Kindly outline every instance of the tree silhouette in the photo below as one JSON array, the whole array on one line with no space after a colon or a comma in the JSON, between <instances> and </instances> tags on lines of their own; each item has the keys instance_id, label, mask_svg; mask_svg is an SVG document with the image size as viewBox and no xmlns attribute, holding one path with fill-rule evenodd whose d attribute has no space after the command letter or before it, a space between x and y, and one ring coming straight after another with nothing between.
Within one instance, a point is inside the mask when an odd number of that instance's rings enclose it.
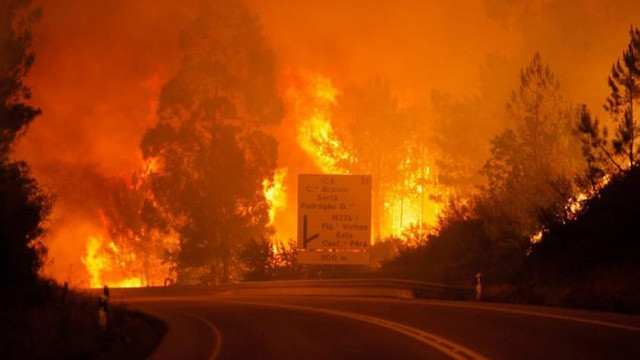
<instances>
[{"instance_id":1,"label":"tree silhouette","mask_svg":"<svg viewBox=\"0 0 640 360\"><path fill-rule=\"evenodd\" d=\"M599 118L592 116L585 104L580 110L578 117L578 129L582 135L583 149L583 154L589 165L585 178L585 182L595 189L604 176L618 172L624 172L636 165L638 160L638 153L636 141L638 134L637 116L633 110L640 100L640 30L633 27L629 30L631 38L626 50L623 51L622 62L619 58L612 67L608 82L611 92L607 98L604 107L616 125L613 138L609 141L609 132L606 126L601 126Z\"/></svg>"},{"instance_id":2,"label":"tree silhouette","mask_svg":"<svg viewBox=\"0 0 640 360\"><path fill-rule=\"evenodd\" d=\"M0 13L0 46L3 50L0 59L0 289L3 294L13 294L19 298L19 292L30 291L36 283L38 271L42 265L45 248L40 236L44 233L43 223L51 209L53 197L43 192L31 174L26 162L11 160L11 153L17 139L24 134L28 126L41 111L25 103L31 98L30 90L23 82L34 60L34 55L30 50L31 38L30 25L40 17L40 12L31 8L31 0L15 0L3 1Z\"/></svg>"},{"instance_id":3,"label":"tree silhouette","mask_svg":"<svg viewBox=\"0 0 640 360\"><path fill-rule=\"evenodd\" d=\"M277 261L271 242L267 239L261 239L257 240L252 240L245 243L240 246L238 253L239 260L243 263L246 268L243 279L249 281L260 281L271 280L276 273Z\"/></svg>"},{"instance_id":4,"label":"tree silhouette","mask_svg":"<svg viewBox=\"0 0 640 360\"><path fill-rule=\"evenodd\" d=\"M598 190L598 195L585 200L582 206L572 218L560 217L549 223L541 241L533 246L528 261L527 277L533 286L533 290L546 298L545 300L553 305L587 307L618 311L637 311L640 307L640 292L636 284L640 278L640 228L637 224L637 218L640 211L640 169L636 166L630 170L612 175L611 180Z\"/></svg>"},{"instance_id":5,"label":"tree silhouette","mask_svg":"<svg viewBox=\"0 0 640 360\"><path fill-rule=\"evenodd\" d=\"M638 152L636 148L635 141L638 136L638 127L634 107L640 99L640 29L632 27L629 32L631 38L626 50L623 50L622 63L619 58L612 68L608 81L611 92L607 99L604 107L609 113L617 125L615 135L612 141L613 148L616 154L625 155L628 159L629 168L633 167L637 160Z\"/></svg>"},{"instance_id":6,"label":"tree silhouette","mask_svg":"<svg viewBox=\"0 0 640 360\"><path fill-rule=\"evenodd\" d=\"M490 196L501 204L497 207L504 210L504 215L510 217L520 225L524 233L533 232L540 226L539 215L540 209L554 207L557 202L564 203L569 192L564 189L558 189L558 184L571 186L571 182L559 181L564 178L572 178L581 171L582 163L578 139L574 132L571 112L561 94L559 82L537 52L528 66L521 71L519 88L513 92L507 110L509 117L514 123L514 127L495 137L491 142L491 156L483 168L483 173L487 176Z\"/></svg>"},{"instance_id":7,"label":"tree silhouette","mask_svg":"<svg viewBox=\"0 0 640 360\"><path fill-rule=\"evenodd\" d=\"M260 130L260 126L278 123L282 114L282 106L277 94L275 70L271 53L265 48L258 21L239 2L226 1L203 2L198 18L184 35L181 42L185 55L179 72L162 90L158 112L159 123L144 135L141 146L145 159L156 158L160 168L149 177L149 186L153 195L154 203L169 225L180 237L180 248L173 256L177 266L179 281L227 281L230 276L234 249L243 242L268 235L268 207L262 191L262 180L273 176L277 158L277 144L274 138Z\"/></svg>"}]
</instances>

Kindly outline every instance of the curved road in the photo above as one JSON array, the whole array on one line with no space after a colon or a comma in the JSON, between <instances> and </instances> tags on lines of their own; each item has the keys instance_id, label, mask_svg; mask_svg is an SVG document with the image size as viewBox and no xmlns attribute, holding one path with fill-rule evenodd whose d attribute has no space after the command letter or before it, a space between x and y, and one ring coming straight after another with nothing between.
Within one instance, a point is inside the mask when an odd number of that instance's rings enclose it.
<instances>
[{"instance_id":1,"label":"curved road","mask_svg":"<svg viewBox=\"0 0 640 360\"><path fill-rule=\"evenodd\" d=\"M170 324L170 329L162 343L150 359L472 359L640 359L640 317L636 316L550 308L468 302L376 298L300 296L240 296L222 295L192 296L176 297L136 297L124 299L130 306L160 317Z\"/></svg>"}]
</instances>

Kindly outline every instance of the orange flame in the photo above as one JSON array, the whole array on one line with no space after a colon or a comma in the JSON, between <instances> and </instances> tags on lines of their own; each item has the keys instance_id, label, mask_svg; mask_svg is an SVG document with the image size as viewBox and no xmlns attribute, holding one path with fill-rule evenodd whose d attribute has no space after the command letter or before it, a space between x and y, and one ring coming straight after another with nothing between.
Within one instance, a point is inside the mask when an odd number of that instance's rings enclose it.
<instances>
[{"instance_id":1,"label":"orange flame","mask_svg":"<svg viewBox=\"0 0 640 360\"><path fill-rule=\"evenodd\" d=\"M298 143L302 149L312 160L317 167L324 173L340 174L349 172L347 165L356 161L355 157L349 152L345 145L335 136L332 120L332 109L336 104L337 90L329 79L320 75L315 74L304 77L302 81L302 87L291 87L288 92L288 99L292 105L293 116L299 120L297 136Z\"/></svg>"},{"instance_id":2,"label":"orange flame","mask_svg":"<svg viewBox=\"0 0 640 360\"><path fill-rule=\"evenodd\" d=\"M124 262L117 263L116 257L110 256L106 248L104 239L100 236L90 236L88 240L86 255L82 260L85 265L90 276L89 287L96 288L106 285L113 287L139 287L144 285L143 277L135 276L126 277L114 280L108 280L104 277L106 273L124 265ZM112 254L120 255L120 251L113 242L109 242L106 246ZM135 254L132 253L127 255L135 260Z\"/></svg>"},{"instance_id":3,"label":"orange flame","mask_svg":"<svg viewBox=\"0 0 640 360\"><path fill-rule=\"evenodd\" d=\"M269 226L274 224L277 211L283 210L286 206L287 200L287 196L286 189L284 185L284 180L287 174L288 170L287 168L277 168L272 179L264 179L262 184L263 186L263 192L269 206Z\"/></svg>"},{"instance_id":4,"label":"orange flame","mask_svg":"<svg viewBox=\"0 0 640 360\"><path fill-rule=\"evenodd\" d=\"M339 96L340 92L329 78L319 74L302 73L292 77L285 98L288 106L289 116L294 119L295 133L297 144L320 172L330 174L345 174L352 173L356 167L358 160L351 150L351 145L347 140L350 136L342 136L339 119L335 117L335 110L339 105ZM382 200L378 206L382 207L380 223L380 233L373 236L400 235L407 229L417 225L421 228L430 228L436 223L446 197L452 192L440 185L437 173L432 170L433 162L426 158L426 150L415 154L408 143L406 149L406 159L397 168L398 175L373 190L383 192L374 197ZM296 171L294 164L287 164L292 171Z\"/></svg>"},{"instance_id":5,"label":"orange flame","mask_svg":"<svg viewBox=\"0 0 640 360\"><path fill-rule=\"evenodd\" d=\"M87 242L86 254L81 260L89 275L89 287L99 287L106 285L113 287L139 287L148 285L161 284L170 276L170 266L162 261L162 255L168 250L174 250L178 245L178 240L175 234L161 234L154 230L150 233L143 228L138 235L128 234L125 239L120 238L116 240L104 235L92 235L88 237ZM130 187L134 191L141 191L145 181L150 175L158 170L161 165L157 158L151 158L145 161ZM103 230L98 233L107 234L109 221L103 216L101 217ZM149 197L151 193L145 193L144 196Z\"/></svg>"}]
</instances>

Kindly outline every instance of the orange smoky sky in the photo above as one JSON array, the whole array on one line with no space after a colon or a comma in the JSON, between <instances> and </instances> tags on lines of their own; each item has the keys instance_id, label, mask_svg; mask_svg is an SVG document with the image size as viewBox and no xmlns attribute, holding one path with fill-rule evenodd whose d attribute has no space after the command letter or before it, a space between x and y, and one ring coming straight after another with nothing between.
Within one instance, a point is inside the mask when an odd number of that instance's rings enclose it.
<instances>
[{"instance_id":1,"label":"orange smoky sky","mask_svg":"<svg viewBox=\"0 0 640 360\"><path fill-rule=\"evenodd\" d=\"M605 1L560 0L518 1L499 0L471 1L401 0L397 1L335 0L300 2L292 0L256 0L250 2L259 14L267 36L276 50L282 64L304 65L323 72L341 84L380 76L389 80L397 93L407 102L424 101L435 88L459 96L477 96L479 91L508 92L517 83L519 69L526 65L537 50L559 77L567 94L573 101L591 103L599 109L607 92L606 77L611 65L626 45L630 26L640 23L640 3L636 1ZM494 81L505 88L482 89L482 82L487 76L503 78Z\"/></svg>"},{"instance_id":2,"label":"orange smoky sky","mask_svg":"<svg viewBox=\"0 0 640 360\"><path fill-rule=\"evenodd\" d=\"M501 110L518 80L519 69L527 64L537 50L559 78L567 97L574 103L586 103L598 112L607 94L606 78L611 65L620 55L627 42L630 24L640 25L640 1L587 1L569 0L547 1L407 1L328 0L324 1L250 0L247 5L259 17L267 43L274 51L284 87L291 72L304 71L321 74L331 80L338 89L378 77L387 80L403 106L418 105L428 108L431 92L437 90L461 99L481 98L493 108ZM58 196L47 235L49 257L46 272L58 279L82 282L85 277L82 261L88 236L101 231L100 209L107 200L106 190L113 179L128 179L142 162L139 145L142 134L155 123L155 108L162 85L175 73L181 61L179 36L195 15L199 1L110 0L104 1L65 0L39 0L44 15L33 31L36 60L28 79L33 92L33 103L44 111L21 141L16 156L29 162L39 182ZM287 186L291 189L296 171L308 171L310 166L296 147L290 121L285 120L280 131L282 167L289 167ZM497 124L479 136L488 140L495 134ZM428 112L422 121L431 121Z\"/></svg>"}]
</instances>

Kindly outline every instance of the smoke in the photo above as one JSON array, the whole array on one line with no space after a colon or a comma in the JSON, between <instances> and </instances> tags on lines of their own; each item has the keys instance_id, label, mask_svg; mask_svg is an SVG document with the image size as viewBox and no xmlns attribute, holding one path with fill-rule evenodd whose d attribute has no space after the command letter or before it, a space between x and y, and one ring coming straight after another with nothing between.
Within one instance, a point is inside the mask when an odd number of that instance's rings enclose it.
<instances>
[{"instance_id":1,"label":"smoke","mask_svg":"<svg viewBox=\"0 0 640 360\"><path fill-rule=\"evenodd\" d=\"M58 195L47 238L49 253L45 274L78 284L85 282L87 277L81 260L85 253L88 238L104 231L99 210L107 205L113 177L129 181L133 172L143 163L139 145L143 132L155 122L155 112L161 87L177 68L181 55L178 49L178 38L182 29L192 16L193 9L176 7L172 2L111 0L97 3L78 0L43 0L38 3L43 11L43 18L33 29L36 61L27 80L33 91L33 103L44 111L36 120L21 143L16 156L27 160L41 184Z\"/></svg>"},{"instance_id":2,"label":"smoke","mask_svg":"<svg viewBox=\"0 0 640 360\"><path fill-rule=\"evenodd\" d=\"M586 103L593 109L600 109L608 91L605 78L627 42L629 25L639 23L640 2L599 0L591 1L566 0L514 2L501 0L451 2L410 0L374 2L364 0L308 2L288 0L251 0L247 3L260 19L262 30L277 59L283 97L291 75L300 69L326 77L339 90L379 78L388 83L401 108L420 107L418 115L427 137L438 132L439 121L456 121L455 116L473 117L477 125L474 140L462 153L487 153L488 140L510 123L505 119L504 105L518 81L519 71L538 50L561 81L562 90L573 103ZM175 75L182 58L179 45L181 33L196 16L198 1L113 0L98 2L75 0L40 0L44 16L33 30L36 61L27 81L33 92L33 104L44 110L21 142L16 157L28 160L41 184L57 194L57 203L48 229L49 261L45 272L59 280L86 281L87 277L82 260L89 237L105 231L99 210L109 206L108 194L116 179L130 182L131 174L143 165L139 142L144 132L155 124L160 88ZM284 213L290 225L295 214L295 173L315 170L297 143L287 115L281 126L272 128L280 143L279 166L289 168L283 185L291 192ZM434 90L450 104L465 103L463 115L449 115L432 107ZM294 233L277 231L283 238Z\"/></svg>"},{"instance_id":3,"label":"smoke","mask_svg":"<svg viewBox=\"0 0 640 360\"><path fill-rule=\"evenodd\" d=\"M398 96L406 103L426 101L434 88L461 97L476 96L482 91L509 92L512 87L487 89L480 84L486 67L497 58L503 59L503 67L492 69L492 76L509 76L516 83L519 70L527 64L537 50L559 75L566 90L575 101L592 102L600 107L607 90L606 73L627 42L629 26L639 22L640 3L629 1L579 0L559 1L539 0L520 1L498 0L450 2L405 0L373 3L367 0L307 2L303 4L292 0L255 0L250 3L260 14L267 37L271 40L281 63L301 65L323 73L333 79L340 86L350 82L363 82L376 75L389 80Z\"/></svg>"}]
</instances>

